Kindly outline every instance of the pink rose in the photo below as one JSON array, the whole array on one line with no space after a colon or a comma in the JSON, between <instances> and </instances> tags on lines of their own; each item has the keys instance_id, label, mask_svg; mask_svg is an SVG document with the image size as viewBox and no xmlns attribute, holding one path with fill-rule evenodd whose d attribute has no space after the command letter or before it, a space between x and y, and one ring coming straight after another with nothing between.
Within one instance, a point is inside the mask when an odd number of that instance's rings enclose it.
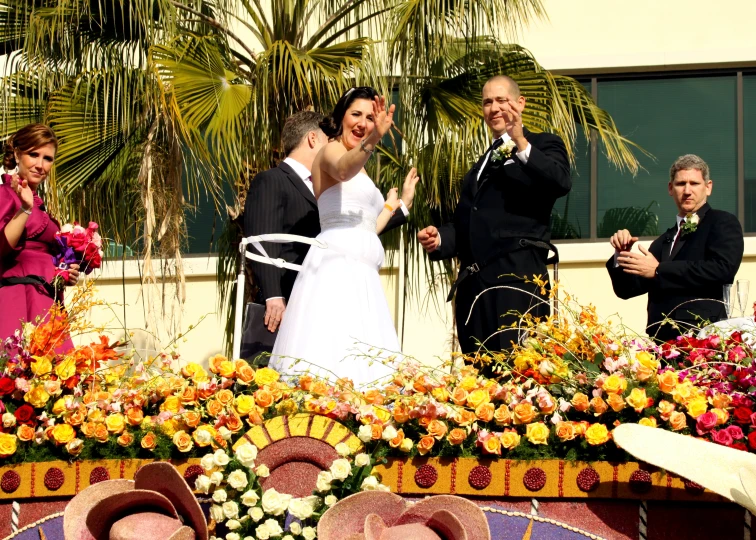
<instances>
[{"instance_id":1,"label":"pink rose","mask_svg":"<svg viewBox=\"0 0 756 540\"><path fill-rule=\"evenodd\" d=\"M747 356L742 346L738 345L730 350L728 353L728 360L734 362L738 362Z\"/></svg>"},{"instance_id":2,"label":"pink rose","mask_svg":"<svg viewBox=\"0 0 756 540\"><path fill-rule=\"evenodd\" d=\"M697 418L696 426L696 430L699 435L703 435L711 431L716 426L718 418L714 412L708 411ZM741 436L742 438L742 431Z\"/></svg>"},{"instance_id":3,"label":"pink rose","mask_svg":"<svg viewBox=\"0 0 756 540\"><path fill-rule=\"evenodd\" d=\"M735 440L739 440L745 438L742 429L738 426L734 425L730 425L725 429L731 437Z\"/></svg>"},{"instance_id":4,"label":"pink rose","mask_svg":"<svg viewBox=\"0 0 756 540\"><path fill-rule=\"evenodd\" d=\"M729 446L733 441L732 436L726 431L728 430L722 429L724 430L714 431L711 434L713 440L717 443L723 445Z\"/></svg>"}]
</instances>

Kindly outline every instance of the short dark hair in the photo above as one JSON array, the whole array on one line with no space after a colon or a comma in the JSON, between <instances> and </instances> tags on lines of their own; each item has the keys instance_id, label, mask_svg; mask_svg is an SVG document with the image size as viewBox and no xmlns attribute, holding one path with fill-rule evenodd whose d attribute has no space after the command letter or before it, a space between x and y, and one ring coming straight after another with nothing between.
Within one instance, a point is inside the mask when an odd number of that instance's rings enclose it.
<instances>
[{"instance_id":1,"label":"short dark hair","mask_svg":"<svg viewBox=\"0 0 756 540\"><path fill-rule=\"evenodd\" d=\"M360 99L372 100L379 95L377 91L371 87L353 87L346 91L341 97L335 106L332 113L320 122L320 127L330 140L339 137L342 133L342 123L346 112L355 100Z\"/></svg>"},{"instance_id":2,"label":"short dark hair","mask_svg":"<svg viewBox=\"0 0 756 540\"><path fill-rule=\"evenodd\" d=\"M517 82L512 78L506 75L495 75L487 80L484 86L489 83L496 82L505 82L508 84L511 96L515 97L519 97L521 94L520 88Z\"/></svg>"},{"instance_id":3,"label":"short dark hair","mask_svg":"<svg viewBox=\"0 0 756 540\"><path fill-rule=\"evenodd\" d=\"M26 153L51 143L57 152L58 146L58 140L53 130L45 124L36 123L27 125L19 130L5 141L3 160L3 167L7 170L14 169L17 165L15 157L15 152Z\"/></svg>"},{"instance_id":4,"label":"short dark hair","mask_svg":"<svg viewBox=\"0 0 756 540\"><path fill-rule=\"evenodd\" d=\"M285 123L281 135L282 148L284 156L288 156L293 151L300 145L307 134L312 131L318 131L320 128L319 123L323 120L323 115L314 111L299 111L288 118Z\"/></svg>"}]
</instances>

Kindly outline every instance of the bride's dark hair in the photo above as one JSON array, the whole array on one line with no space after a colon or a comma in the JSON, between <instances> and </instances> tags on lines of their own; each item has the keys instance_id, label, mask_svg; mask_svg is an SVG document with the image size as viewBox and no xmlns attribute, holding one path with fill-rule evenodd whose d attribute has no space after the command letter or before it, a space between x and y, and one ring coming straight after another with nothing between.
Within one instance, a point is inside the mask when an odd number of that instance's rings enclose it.
<instances>
[{"instance_id":1,"label":"bride's dark hair","mask_svg":"<svg viewBox=\"0 0 756 540\"><path fill-rule=\"evenodd\" d=\"M339 137L342 133L342 123L346 112L354 101L358 99L364 99L372 101L378 94L376 90L370 87L356 87L348 90L343 94L337 103L332 113L324 118L319 124L321 129L330 140Z\"/></svg>"}]
</instances>

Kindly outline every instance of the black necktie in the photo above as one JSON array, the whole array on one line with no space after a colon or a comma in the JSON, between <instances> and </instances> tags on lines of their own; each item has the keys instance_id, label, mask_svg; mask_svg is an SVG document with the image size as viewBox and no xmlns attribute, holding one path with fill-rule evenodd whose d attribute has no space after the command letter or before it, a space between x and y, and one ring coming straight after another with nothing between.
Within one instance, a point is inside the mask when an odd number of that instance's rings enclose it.
<instances>
[{"instance_id":1,"label":"black necktie","mask_svg":"<svg viewBox=\"0 0 756 540\"><path fill-rule=\"evenodd\" d=\"M494 151L502 145L504 140L500 137L494 140L487 151L485 155L483 169L485 169L491 162L492 155ZM482 178L482 172L478 177L479 182Z\"/></svg>"}]
</instances>

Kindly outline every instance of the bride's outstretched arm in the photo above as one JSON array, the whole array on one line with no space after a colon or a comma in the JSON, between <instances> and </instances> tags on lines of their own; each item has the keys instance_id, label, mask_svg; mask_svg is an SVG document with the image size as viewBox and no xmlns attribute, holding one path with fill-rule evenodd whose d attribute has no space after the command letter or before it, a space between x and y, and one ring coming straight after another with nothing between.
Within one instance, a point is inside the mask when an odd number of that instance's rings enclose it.
<instances>
[{"instance_id":1,"label":"bride's outstretched arm","mask_svg":"<svg viewBox=\"0 0 756 540\"><path fill-rule=\"evenodd\" d=\"M400 201L398 197L398 188L392 188L388 193L384 207L377 218L376 229L376 233L380 234L386 226L394 213L400 207Z\"/></svg>"}]
</instances>

